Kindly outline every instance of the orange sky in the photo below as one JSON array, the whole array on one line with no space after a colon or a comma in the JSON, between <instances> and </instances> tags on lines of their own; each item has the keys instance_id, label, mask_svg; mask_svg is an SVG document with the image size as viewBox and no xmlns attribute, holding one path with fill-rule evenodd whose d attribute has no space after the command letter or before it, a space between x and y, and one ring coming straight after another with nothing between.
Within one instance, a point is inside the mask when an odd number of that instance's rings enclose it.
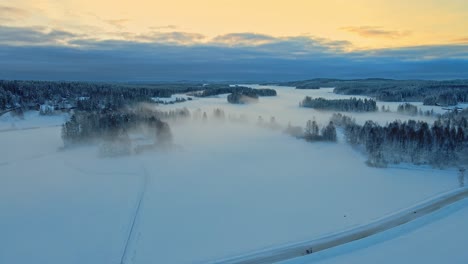
<instances>
[{"instance_id":1,"label":"orange sky","mask_svg":"<svg viewBox=\"0 0 468 264\"><path fill-rule=\"evenodd\" d=\"M240 32L248 32L271 35L276 37L304 35L333 40L346 40L353 44L352 49L360 49L459 43L468 41L468 3L464 0L337 0L320 1L316 0L179 0L164 1L156 0L15 0L0 0L0 24L4 26L27 27L40 27L45 31L55 29L81 34L85 37L99 39L127 39L136 34L147 34L155 31L168 32L177 31L201 34L206 38L199 37L196 41L205 42L219 35Z\"/></svg>"}]
</instances>

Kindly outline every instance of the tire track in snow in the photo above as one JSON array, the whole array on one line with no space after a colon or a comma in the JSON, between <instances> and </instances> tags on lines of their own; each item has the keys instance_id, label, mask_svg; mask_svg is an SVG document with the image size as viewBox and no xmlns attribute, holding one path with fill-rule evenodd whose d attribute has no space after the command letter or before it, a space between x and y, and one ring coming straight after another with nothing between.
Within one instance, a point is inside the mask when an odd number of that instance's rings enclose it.
<instances>
[{"instance_id":1,"label":"tire track in snow","mask_svg":"<svg viewBox=\"0 0 468 264\"><path fill-rule=\"evenodd\" d=\"M438 195L415 205L376 220L370 223L312 240L266 249L239 256L208 262L212 264L229 264L234 263L251 264L272 263L294 258L314 253L365 238L404 224L431 213L439 209L468 197L468 187L464 187Z\"/></svg>"},{"instance_id":2,"label":"tire track in snow","mask_svg":"<svg viewBox=\"0 0 468 264\"><path fill-rule=\"evenodd\" d=\"M15 132L30 130L33 130L47 128L60 127L63 125L52 125L50 126L40 126L30 127L18 128L14 128L0 129L0 133Z\"/></svg>"},{"instance_id":3,"label":"tire track in snow","mask_svg":"<svg viewBox=\"0 0 468 264\"><path fill-rule=\"evenodd\" d=\"M143 184L142 189L140 193L136 207L130 226L129 232L127 238L126 238L124 247L122 255L120 260L120 264L125 264L130 246L133 240L134 234L135 226L137 222L140 211L141 205L146 192L147 187L149 180L149 175L147 170L145 166L142 164L143 172Z\"/></svg>"}]
</instances>

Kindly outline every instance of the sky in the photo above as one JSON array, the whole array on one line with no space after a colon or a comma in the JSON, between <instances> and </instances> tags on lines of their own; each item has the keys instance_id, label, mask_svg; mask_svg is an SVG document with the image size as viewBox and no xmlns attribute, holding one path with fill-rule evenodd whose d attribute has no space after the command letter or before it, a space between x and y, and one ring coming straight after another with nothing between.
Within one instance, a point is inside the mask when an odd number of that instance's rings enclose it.
<instances>
[{"instance_id":1,"label":"sky","mask_svg":"<svg viewBox=\"0 0 468 264\"><path fill-rule=\"evenodd\" d=\"M102 0L0 0L0 59L6 63L0 66L0 78L39 79L140 80L167 80L192 79L223 80L239 79L246 80L274 80L323 77L351 78L372 77L413 78L468 78L468 5L465 0L416 0L412 1L394 0L326 0L292 0L286 1L268 0L173 0L169 1L151 0L114 1Z\"/></svg>"}]
</instances>

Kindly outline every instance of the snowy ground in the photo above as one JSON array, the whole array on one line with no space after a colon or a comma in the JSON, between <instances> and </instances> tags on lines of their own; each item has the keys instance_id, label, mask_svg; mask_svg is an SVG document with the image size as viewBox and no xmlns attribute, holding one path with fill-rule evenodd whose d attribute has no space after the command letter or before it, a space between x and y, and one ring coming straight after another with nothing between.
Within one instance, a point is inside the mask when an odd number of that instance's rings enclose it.
<instances>
[{"instance_id":1,"label":"snowy ground","mask_svg":"<svg viewBox=\"0 0 468 264\"><path fill-rule=\"evenodd\" d=\"M0 263L119 263L123 245L125 232L128 228L130 217L141 182L139 173L141 169L130 164L117 168L118 161L97 160L94 154L91 158L85 148L69 152L57 152L58 148L61 144L60 127L22 130L0 133L0 210L2 214L0 221Z\"/></svg>"},{"instance_id":2,"label":"snowy ground","mask_svg":"<svg viewBox=\"0 0 468 264\"><path fill-rule=\"evenodd\" d=\"M331 113L298 108L298 103L305 95L337 97L325 90L308 91L278 88L278 97L261 97L259 103L252 105L229 105L224 96L203 99L160 107L166 109L185 107L192 111L199 107L209 115L208 123L189 122L171 124L177 149L167 153L159 152L114 159L99 159L95 147L83 147L67 151L61 151L60 129L54 116L46 121L37 115L27 114L25 121L17 121L16 126L40 128L26 130L4 131L0 133L0 233L0 263L116 263L120 261L145 177L148 177L148 184L134 228L135 232L128 245L127 263L200 263L280 244L305 240L358 225L405 207L438 193L458 187L457 174L453 169L442 170L404 165L383 169L370 168L364 165L365 157L341 141L337 144L323 143L310 144L275 131L254 126L259 114L267 121L272 115L284 126L289 121L296 125L304 125L312 116L325 125ZM212 121L211 110L222 107L228 115L249 115L250 124L234 124ZM393 113L355 114L357 120L376 119L382 122L411 118ZM11 120L0 119L1 125L11 125Z\"/></svg>"},{"instance_id":3,"label":"snowy ground","mask_svg":"<svg viewBox=\"0 0 468 264\"><path fill-rule=\"evenodd\" d=\"M0 132L8 130L23 129L32 129L40 127L51 126L59 126L63 124L67 120L69 115L67 113L63 113L49 116L40 115L38 111L28 111L24 113L24 118L19 118L11 115L11 112L5 114L0 117Z\"/></svg>"}]
</instances>

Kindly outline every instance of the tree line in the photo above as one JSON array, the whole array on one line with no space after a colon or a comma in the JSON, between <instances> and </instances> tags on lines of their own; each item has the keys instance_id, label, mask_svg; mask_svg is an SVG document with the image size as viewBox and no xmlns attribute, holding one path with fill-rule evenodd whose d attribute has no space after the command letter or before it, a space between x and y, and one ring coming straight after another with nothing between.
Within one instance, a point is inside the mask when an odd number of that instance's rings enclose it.
<instances>
[{"instance_id":1,"label":"tree line","mask_svg":"<svg viewBox=\"0 0 468 264\"><path fill-rule=\"evenodd\" d=\"M415 101L422 102L426 105L439 105L444 106L455 105L458 103L464 103L468 102L468 80L448 80L444 81L424 80L398 80L374 78L366 79L347 80L331 79L325 79L316 79L283 83L279 85L293 86L299 89L318 89L322 87L334 87L334 93L350 95L364 95L369 96L381 101L394 102L406 102Z\"/></svg>"},{"instance_id":2,"label":"tree line","mask_svg":"<svg viewBox=\"0 0 468 264\"><path fill-rule=\"evenodd\" d=\"M154 84L150 85L111 83L66 82L32 81L16 81L0 80L0 110L6 109L17 106L26 109L33 109L38 107L38 105L49 103L57 108L65 107L65 105L83 110L87 110L91 111L106 108L111 108L116 109L133 103L142 102L151 102L153 97L169 97L176 93L185 93L205 89L202 84Z\"/></svg>"},{"instance_id":3,"label":"tree line","mask_svg":"<svg viewBox=\"0 0 468 264\"><path fill-rule=\"evenodd\" d=\"M369 99L359 99L355 98L345 99L332 99L330 100L322 98L313 98L306 96L300 104L301 107L312 108L320 110L326 110L352 112L370 112L377 111L378 109L377 105L375 100Z\"/></svg>"},{"instance_id":4,"label":"tree line","mask_svg":"<svg viewBox=\"0 0 468 264\"><path fill-rule=\"evenodd\" d=\"M167 98L178 93L194 93L198 96L203 97L225 93L241 92L247 94L255 94L259 96L275 96L277 91L270 89L253 89L245 87L232 87L226 84L218 84L178 83L138 84L109 83L71 82L31 81L18 81L0 80L0 111L15 108L20 108L23 110L40 109L40 105L46 104L51 106L55 109L77 109L83 111L98 111L104 109L114 110L138 103L145 102L154 103L153 98Z\"/></svg>"},{"instance_id":5,"label":"tree line","mask_svg":"<svg viewBox=\"0 0 468 264\"><path fill-rule=\"evenodd\" d=\"M200 97L206 97L218 95L223 94L234 94L232 93L242 94L250 96L257 96L255 97L264 96L276 96L277 94L276 90L272 89L255 89L242 86L231 86L227 85L223 87L213 87L207 86L207 89L194 93L195 96Z\"/></svg>"},{"instance_id":6,"label":"tree line","mask_svg":"<svg viewBox=\"0 0 468 264\"><path fill-rule=\"evenodd\" d=\"M347 141L353 145L363 147L368 155L368 164L372 166L383 167L390 163L396 164L402 162L417 164L428 164L439 167L449 165L454 165L458 164L460 156L466 155L468 140L468 123L466 117L462 116L458 118L450 118L446 117L435 121L432 125L422 121L418 121L410 120L406 122L402 122L398 120L382 126L372 121L366 121L364 125L357 124L354 120L347 116L340 114L334 114L331 119L334 123L343 128Z\"/></svg>"}]
</instances>

